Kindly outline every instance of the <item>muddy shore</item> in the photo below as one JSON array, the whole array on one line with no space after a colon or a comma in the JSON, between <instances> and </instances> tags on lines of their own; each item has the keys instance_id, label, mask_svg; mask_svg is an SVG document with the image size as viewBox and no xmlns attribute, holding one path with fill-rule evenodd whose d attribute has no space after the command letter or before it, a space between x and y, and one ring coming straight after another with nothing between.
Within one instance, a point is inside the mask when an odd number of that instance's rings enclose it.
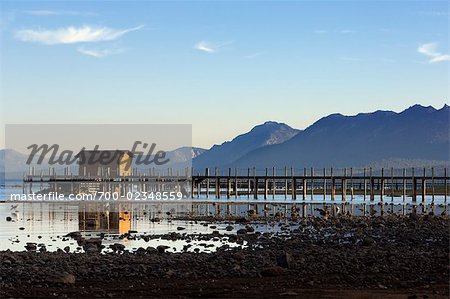
<instances>
[{"instance_id":1,"label":"muddy shore","mask_svg":"<svg viewBox=\"0 0 450 299\"><path fill-rule=\"evenodd\" d=\"M43 252L30 248L28 252L0 251L0 297L139 297L143 298L152 297L255 298L292 297L315 298L319 297L334 298L380 298L449 298L449 216L411 215L406 216L366 217L341 216L326 219L315 217L300 219L294 224L289 222L281 234L259 233L252 230L252 222L247 223L247 229L232 236L216 232L203 236L205 240L225 240L246 246L233 248L225 245L210 253L200 252L184 252L170 253L163 248L143 247L133 252L124 251L120 246L111 249L116 252L100 254L101 239L81 240L85 253ZM189 234L173 233L165 237L173 239L181 238L189 239ZM69 237L80 240L78 233L73 233Z\"/></svg>"}]
</instances>

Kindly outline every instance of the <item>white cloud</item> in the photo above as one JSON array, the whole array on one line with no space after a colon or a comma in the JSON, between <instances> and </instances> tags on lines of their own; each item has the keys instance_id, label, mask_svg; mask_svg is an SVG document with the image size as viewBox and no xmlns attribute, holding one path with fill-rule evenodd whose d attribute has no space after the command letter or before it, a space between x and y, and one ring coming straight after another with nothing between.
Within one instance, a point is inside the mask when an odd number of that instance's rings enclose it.
<instances>
[{"instance_id":1,"label":"white cloud","mask_svg":"<svg viewBox=\"0 0 450 299\"><path fill-rule=\"evenodd\" d=\"M348 29L344 29L339 31L341 32L339 33L344 34L349 34L354 33L357 31Z\"/></svg>"},{"instance_id":2,"label":"white cloud","mask_svg":"<svg viewBox=\"0 0 450 299\"><path fill-rule=\"evenodd\" d=\"M31 10L29 11L25 11L25 13L37 16L93 16L97 15L97 14L90 12L69 11L62 11L42 10Z\"/></svg>"},{"instance_id":3,"label":"white cloud","mask_svg":"<svg viewBox=\"0 0 450 299\"><path fill-rule=\"evenodd\" d=\"M428 62L433 63L445 61L450 61L450 55L448 54L443 54L437 51L436 49L438 45L437 43L427 43L425 44L421 44L417 49L418 52L427 56L430 58Z\"/></svg>"},{"instance_id":4,"label":"white cloud","mask_svg":"<svg viewBox=\"0 0 450 299\"><path fill-rule=\"evenodd\" d=\"M211 53L217 52L213 45L205 41L201 41L194 45L194 47L195 49L206 52Z\"/></svg>"},{"instance_id":5,"label":"white cloud","mask_svg":"<svg viewBox=\"0 0 450 299\"><path fill-rule=\"evenodd\" d=\"M102 48L104 49L93 48L91 49L83 47L79 47L77 50L82 54L89 56L91 56L97 58L102 58L107 56L119 54L124 52L126 50L122 48Z\"/></svg>"},{"instance_id":6,"label":"white cloud","mask_svg":"<svg viewBox=\"0 0 450 299\"><path fill-rule=\"evenodd\" d=\"M320 29L318 30L314 30L314 33L319 34L325 34L329 32L326 30Z\"/></svg>"},{"instance_id":7,"label":"white cloud","mask_svg":"<svg viewBox=\"0 0 450 299\"><path fill-rule=\"evenodd\" d=\"M201 51L203 51L209 53L215 53L219 51L227 46L232 44L234 42L232 41L225 42L219 43L214 43L206 41L200 41L194 45L194 49Z\"/></svg>"},{"instance_id":8,"label":"white cloud","mask_svg":"<svg viewBox=\"0 0 450 299\"><path fill-rule=\"evenodd\" d=\"M60 28L52 30L46 29L26 29L17 31L15 35L16 38L24 42L36 42L49 45L60 44L68 44L92 42L109 41L117 39L129 32L138 30L144 27L143 25L127 29L114 29L106 27L95 27L89 26Z\"/></svg>"}]
</instances>

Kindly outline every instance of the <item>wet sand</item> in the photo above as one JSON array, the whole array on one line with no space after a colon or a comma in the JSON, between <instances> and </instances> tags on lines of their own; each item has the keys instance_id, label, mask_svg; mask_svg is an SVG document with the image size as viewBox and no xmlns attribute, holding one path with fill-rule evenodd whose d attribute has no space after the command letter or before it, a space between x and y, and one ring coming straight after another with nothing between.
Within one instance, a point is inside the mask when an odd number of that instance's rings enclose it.
<instances>
[{"instance_id":1,"label":"wet sand","mask_svg":"<svg viewBox=\"0 0 450 299\"><path fill-rule=\"evenodd\" d=\"M217 230L203 235L204 240L227 241L213 252L188 252L187 248L177 252L170 252L164 247L140 247L135 252L119 246L111 248L112 252L103 254L99 253L104 245L101 236L90 239L75 233L68 236L84 248L84 253L67 253L62 250L54 252L33 252L39 248L29 248L29 252L0 251L0 297L146 297L263 298L284 297L321 298L408 298L428 298L448 298L449 264L449 216L418 215L414 213L406 216L391 215L382 217L374 216L307 217L284 223L278 223L280 231L263 233L253 229L256 225L248 219L237 219L238 223L227 226L245 225L232 235ZM165 238L191 240L190 233L172 233ZM124 234L124 238L142 238L142 235ZM230 247L229 241L242 246Z\"/></svg>"}]
</instances>

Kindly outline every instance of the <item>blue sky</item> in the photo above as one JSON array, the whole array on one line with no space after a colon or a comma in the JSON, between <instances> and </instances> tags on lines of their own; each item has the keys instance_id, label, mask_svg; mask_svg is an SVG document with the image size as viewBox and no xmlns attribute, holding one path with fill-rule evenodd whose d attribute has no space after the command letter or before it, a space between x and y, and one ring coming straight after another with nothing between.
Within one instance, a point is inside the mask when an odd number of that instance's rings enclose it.
<instances>
[{"instance_id":1,"label":"blue sky","mask_svg":"<svg viewBox=\"0 0 450 299\"><path fill-rule=\"evenodd\" d=\"M304 128L323 116L333 113L353 114L381 109L400 111L416 103L440 107L449 100L449 2L411 1L392 2L346 1L199 1L45 2L1 1L0 31L1 69L1 123L187 123L193 125L193 146L208 147L232 138L267 120L284 122L296 128Z\"/></svg>"}]
</instances>

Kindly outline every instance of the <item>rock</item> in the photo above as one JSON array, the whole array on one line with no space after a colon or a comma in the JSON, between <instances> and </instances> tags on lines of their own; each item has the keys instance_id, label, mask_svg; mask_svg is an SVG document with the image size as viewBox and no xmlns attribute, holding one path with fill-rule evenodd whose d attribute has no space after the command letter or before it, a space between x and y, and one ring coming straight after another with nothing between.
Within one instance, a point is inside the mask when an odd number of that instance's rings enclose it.
<instances>
[{"instance_id":1,"label":"rock","mask_svg":"<svg viewBox=\"0 0 450 299\"><path fill-rule=\"evenodd\" d=\"M67 285L71 285L75 284L76 280L75 276L73 274L67 273L63 273L57 276L60 278L56 281Z\"/></svg>"},{"instance_id":2,"label":"rock","mask_svg":"<svg viewBox=\"0 0 450 299\"><path fill-rule=\"evenodd\" d=\"M93 244L99 248L101 247L102 243L102 239L98 238L90 238L92 239L87 239L85 240L85 244Z\"/></svg>"},{"instance_id":3,"label":"rock","mask_svg":"<svg viewBox=\"0 0 450 299\"><path fill-rule=\"evenodd\" d=\"M132 234L139 233L135 230L130 230L129 229L128 234Z\"/></svg>"},{"instance_id":4,"label":"rock","mask_svg":"<svg viewBox=\"0 0 450 299\"><path fill-rule=\"evenodd\" d=\"M140 247L136 250L136 254L141 255L145 254L147 252L146 249L145 249L141 247Z\"/></svg>"},{"instance_id":5,"label":"rock","mask_svg":"<svg viewBox=\"0 0 450 299\"><path fill-rule=\"evenodd\" d=\"M236 235L229 235L228 238L228 242L236 242L238 238Z\"/></svg>"},{"instance_id":6,"label":"rock","mask_svg":"<svg viewBox=\"0 0 450 299\"><path fill-rule=\"evenodd\" d=\"M167 277L172 277L175 273L176 272L170 269L166 271L165 271L164 275Z\"/></svg>"},{"instance_id":7,"label":"rock","mask_svg":"<svg viewBox=\"0 0 450 299\"><path fill-rule=\"evenodd\" d=\"M163 254L161 253L165 253L166 249L171 248L168 246L162 245L158 245L156 249L157 249L158 253Z\"/></svg>"},{"instance_id":8,"label":"rock","mask_svg":"<svg viewBox=\"0 0 450 299\"><path fill-rule=\"evenodd\" d=\"M292 266L292 258L290 254L286 252L284 252L276 257L276 261L277 265L283 268L291 268Z\"/></svg>"},{"instance_id":9,"label":"rock","mask_svg":"<svg viewBox=\"0 0 450 299\"><path fill-rule=\"evenodd\" d=\"M20 227L19 230L25 230L25 228L24 227Z\"/></svg>"},{"instance_id":10,"label":"rock","mask_svg":"<svg viewBox=\"0 0 450 299\"><path fill-rule=\"evenodd\" d=\"M285 269L281 267L277 266L273 266L271 267L267 267L262 269L261 274L264 277L269 277L280 276L284 274L285 273Z\"/></svg>"},{"instance_id":11,"label":"rock","mask_svg":"<svg viewBox=\"0 0 450 299\"><path fill-rule=\"evenodd\" d=\"M80 237L80 238L75 241L77 241L77 245L80 246L84 246L86 244L86 240L82 237Z\"/></svg>"},{"instance_id":12,"label":"rock","mask_svg":"<svg viewBox=\"0 0 450 299\"><path fill-rule=\"evenodd\" d=\"M71 232L66 235L65 236L65 237L69 237L76 240L80 240L82 238L82 234L78 231L74 231L76 232Z\"/></svg>"},{"instance_id":13,"label":"rock","mask_svg":"<svg viewBox=\"0 0 450 299\"><path fill-rule=\"evenodd\" d=\"M235 222L237 224L247 223L250 221L248 220L244 217L240 217L242 218L238 218Z\"/></svg>"},{"instance_id":14,"label":"rock","mask_svg":"<svg viewBox=\"0 0 450 299\"><path fill-rule=\"evenodd\" d=\"M419 218L417 214L418 213L412 212L409 214L409 218L415 220L417 220Z\"/></svg>"},{"instance_id":15,"label":"rock","mask_svg":"<svg viewBox=\"0 0 450 299\"><path fill-rule=\"evenodd\" d=\"M233 258L238 261L241 261L245 259L245 257L244 253L239 251L240 252L237 252L233 254Z\"/></svg>"},{"instance_id":16,"label":"rock","mask_svg":"<svg viewBox=\"0 0 450 299\"><path fill-rule=\"evenodd\" d=\"M254 232L255 230L252 226L248 225L247 224L245 228L247 232Z\"/></svg>"},{"instance_id":17,"label":"rock","mask_svg":"<svg viewBox=\"0 0 450 299\"><path fill-rule=\"evenodd\" d=\"M64 251L67 253L71 252L70 251L70 247L69 246L65 246L67 247L64 247Z\"/></svg>"},{"instance_id":18,"label":"rock","mask_svg":"<svg viewBox=\"0 0 450 299\"><path fill-rule=\"evenodd\" d=\"M362 245L365 246L372 246L375 242L372 238L368 237L365 237L362 241Z\"/></svg>"},{"instance_id":19,"label":"rock","mask_svg":"<svg viewBox=\"0 0 450 299\"><path fill-rule=\"evenodd\" d=\"M90 254L99 253L101 249L96 246L95 243L86 243L83 247L83 248L85 252L85 253Z\"/></svg>"},{"instance_id":20,"label":"rock","mask_svg":"<svg viewBox=\"0 0 450 299\"><path fill-rule=\"evenodd\" d=\"M247 230L245 229L240 229L235 232L239 235L243 235L247 234Z\"/></svg>"},{"instance_id":21,"label":"rock","mask_svg":"<svg viewBox=\"0 0 450 299\"><path fill-rule=\"evenodd\" d=\"M158 253L158 250L155 248L150 246L149 245L146 249L147 254L154 254Z\"/></svg>"},{"instance_id":22,"label":"rock","mask_svg":"<svg viewBox=\"0 0 450 299\"><path fill-rule=\"evenodd\" d=\"M178 232L179 231L187 229L184 227L177 227Z\"/></svg>"},{"instance_id":23,"label":"rock","mask_svg":"<svg viewBox=\"0 0 450 299\"><path fill-rule=\"evenodd\" d=\"M234 227L230 225L226 227L226 231L231 231L235 228Z\"/></svg>"},{"instance_id":24,"label":"rock","mask_svg":"<svg viewBox=\"0 0 450 299\"><path fill-rule=\"evenodd\" d=\"M119 243L116 243L109 245L109 248L113 250L115 252L120 251L124 251L125 247L125 245Z\"/></svg>"},{"instance_id":25,"label":"rock","mask_svg":"<svg viewBox=\"0 0 450 299\"><path fill-rule=\"evenodd\" d=\"M12 262L11 260L7 259L3 261L2 264L2 265L7 266L11 266Z\"/></svg>"},{"instance_id":26,"label":"rock","mask_svg":"<svg viewBox=\"0 0 450 299\"><path fill-rule=\"evenodd\" d=\"M36 251L37 248L36 243L27 243L25 247L26 250L29 251Z\"/></svg>"},{"instance_id":27,"label":"rock","mask_svg":"<svg viewBox=\"0 0 450 299\"><path fill-rule=\"evenodd\" d=\"M12 222L12 218L9 216L7 216L6 219L6 221L10 222L11 220Z\"/></svg>"},{"instance_id":28,"label":"rock","mask_svg":"<svg viewBox=\"0 0 450 299\"><path fill-rule=\"evenodd\" d=\"M283 296L293 296L298 297L299 294L293 291L289 291L281 293L278 295Z\"/></svg>"}]
</instances>

